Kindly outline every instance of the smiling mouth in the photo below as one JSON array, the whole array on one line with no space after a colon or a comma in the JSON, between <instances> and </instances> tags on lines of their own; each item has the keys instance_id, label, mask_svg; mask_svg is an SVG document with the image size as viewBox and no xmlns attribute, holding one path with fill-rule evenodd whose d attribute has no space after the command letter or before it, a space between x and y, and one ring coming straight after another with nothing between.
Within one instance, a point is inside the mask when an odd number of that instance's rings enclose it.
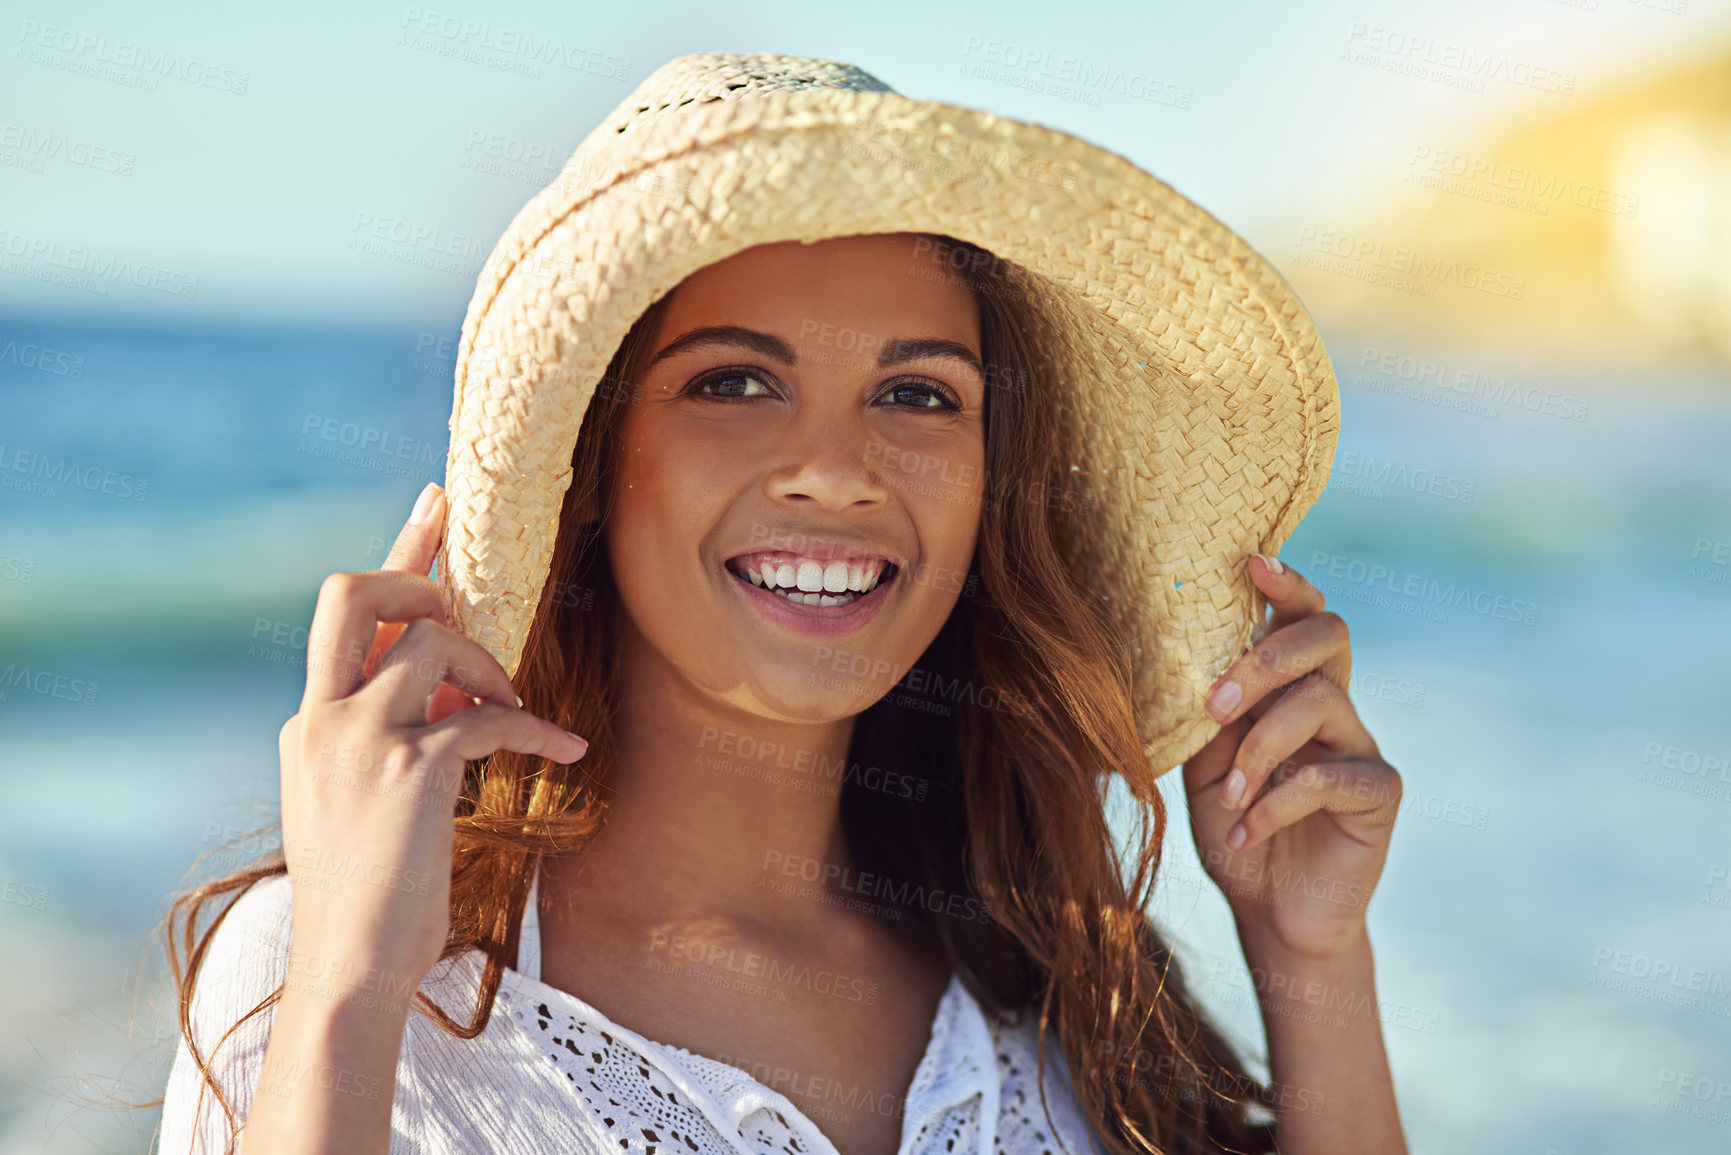
<instances>
[{"instance_id":1,"label":"smiling mouth","mask_svg":"<svg viewBox=\"0 0 1731 1155\"><path fill-rule=\"evenodd\" d=\"M820 608L845 606L888 587L899 574L899 567L884 558L857 558L844 561L824 561L815 559L743 555L726 561L726 568L739 580L755 586L796 605Z\"/></svg>"}]
</instances>

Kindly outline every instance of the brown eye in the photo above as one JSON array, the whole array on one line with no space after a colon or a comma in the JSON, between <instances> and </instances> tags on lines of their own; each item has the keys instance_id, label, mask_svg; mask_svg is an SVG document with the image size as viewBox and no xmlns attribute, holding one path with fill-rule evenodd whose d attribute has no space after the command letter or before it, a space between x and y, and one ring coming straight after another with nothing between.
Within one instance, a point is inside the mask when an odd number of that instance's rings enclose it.
<instances>
[{"instance_id":1,"label":"brown eye","mask_svg":"<svg viewBox=\"0 0 1731 1155\"><path fill-rule=\"evenodd\" d=\"M898 399L898 403L891 407L921 409L943 409L960 412L962 405L949 391L934 383L915 380L896 382L885 392L885 396ZM903 399L907 399L907 404L899 403Z\"/></svg>"},{"instance_id":2,"label":"brown eye","mask_svg":"<svg viewBox=\"0 0 1731 1155\"><path fill-rule=\"evenodd\" d=\"M764 377L754 370L735 368L728 368L701 375L688 384L683 393L700 395L725 400L747 400L755 396L772 395ZM753 385L761 387L761 391L757 393L750 392Z\"/></svg>"}]
</instances>

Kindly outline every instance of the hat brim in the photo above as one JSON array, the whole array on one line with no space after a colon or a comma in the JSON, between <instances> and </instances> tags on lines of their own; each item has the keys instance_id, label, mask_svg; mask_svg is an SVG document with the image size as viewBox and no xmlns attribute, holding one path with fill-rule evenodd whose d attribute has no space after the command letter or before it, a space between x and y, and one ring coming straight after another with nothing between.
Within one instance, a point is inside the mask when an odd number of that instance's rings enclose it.
<instances>
[{"instance_id":1,"label":"hat brim","mask_svg":"<svg viewBox=\"0 0 1731 1155\"><path fill-rule=\"evenodd\" d=\"M1055 129L888 93L815 88L690 106L621 135L603 125L583 143L561 176L520 211L494 249L471 300L459 342L447 472L448 520L438 578L459 625L514 675L544 587L582 416L609 362L638 315L692 272L756 245L871 233L940 232L980 246L1032 275L1023 279L1055 326L1048 342L1053 383L1063 391L1068 456L1084 479L1071 564L1139 621L1133 690L1146 754L1157 774L1191 757L1218 729L1201 707L1210 684L1249 644L1265 608L1243 565L1251 552L1276 553L1325 487L1339 428L1338 388L1324 348L1295 292L1269 263L1209 213L1122 157Z\"/></svg>"}]
</instances>

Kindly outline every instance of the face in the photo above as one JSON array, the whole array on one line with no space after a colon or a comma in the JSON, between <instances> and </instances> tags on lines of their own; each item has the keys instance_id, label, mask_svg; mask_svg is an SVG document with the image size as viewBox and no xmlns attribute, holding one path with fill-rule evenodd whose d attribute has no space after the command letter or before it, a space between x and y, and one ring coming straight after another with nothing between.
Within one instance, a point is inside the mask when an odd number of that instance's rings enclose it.
<instances>
[{"instance_id":1,"label":"face","mask_svg":"<svg viewBox=\"0 0 1731 1155\"><path fill-rule=\"evenodd\" d=\"M676 289L652 339L653 361L622 417L605 541L634 649L704 692L754 714L789 721L827 721L852 716L880 697L915 664L954 608L973 555L984 488L985 394L977 304L966 286L917 275L934 265L916 258L916 237L897 234L758 246L695 273Z\"/></svg>"}]
</instances>

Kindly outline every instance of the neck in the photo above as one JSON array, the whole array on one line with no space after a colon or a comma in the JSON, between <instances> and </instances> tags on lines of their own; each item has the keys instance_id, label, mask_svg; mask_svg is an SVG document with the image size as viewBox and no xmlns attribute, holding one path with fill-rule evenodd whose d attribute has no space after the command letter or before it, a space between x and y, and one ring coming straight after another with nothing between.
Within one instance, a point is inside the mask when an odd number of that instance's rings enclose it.
<instances>
[{"instance_id":1,"label":"neck","mask_svg":"<svg viewBox=\"0 0 1731 1155\"><path fill-rule=\"evenodd\" d=\"M840 793L855 718L813 723L767 719L696 687L629 626L624 630L614 751L607 773L608 809L602 829L574 858L587 902L598 901L627 921L681 913L710 915L761 926L822 925L835 911L821 902L800 902L775 883L821 888L824 868L849 866L840 817Z\"/></svg>"}]
</instances>

